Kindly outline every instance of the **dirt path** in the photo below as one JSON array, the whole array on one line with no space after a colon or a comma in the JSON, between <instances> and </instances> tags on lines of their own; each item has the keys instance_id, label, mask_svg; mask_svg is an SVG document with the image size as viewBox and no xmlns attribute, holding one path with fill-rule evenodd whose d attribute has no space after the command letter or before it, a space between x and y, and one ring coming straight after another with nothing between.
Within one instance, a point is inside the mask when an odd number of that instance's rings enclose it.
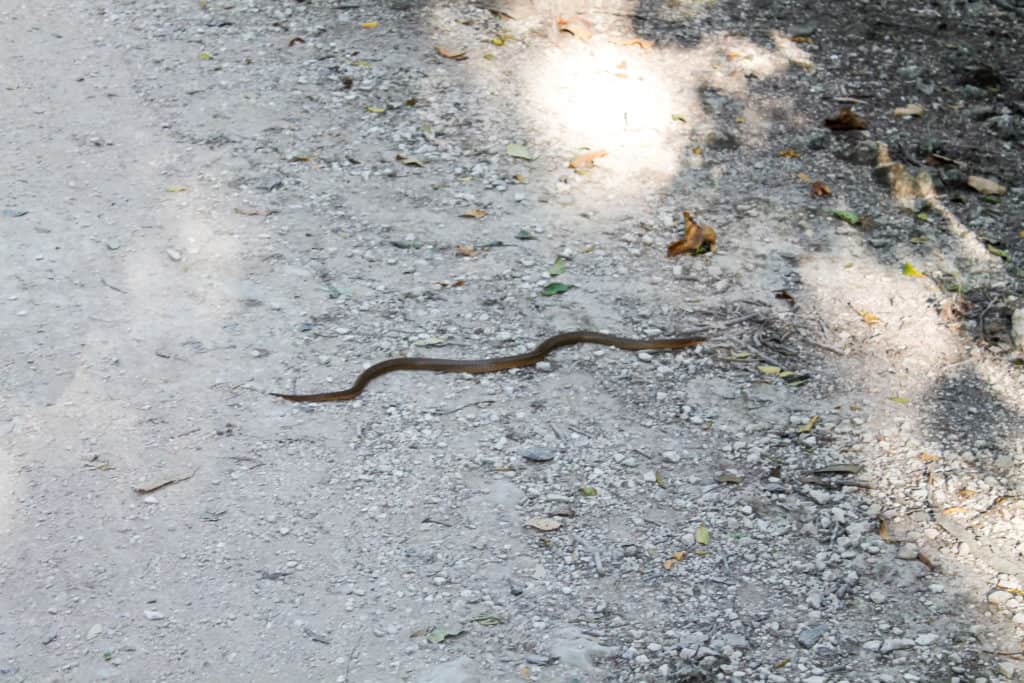
<instances>
[{"instance_id":1,"label":"dirt path","mask_svg":"<svg viewBox=\"0 0 1024 683\"><path fill-rule=\"evenodd\" d=\"M0 2L0 373L0 681L807 681L1006 681L1018 679L1024 611L1020 352L1010 339L1011 313L1021 306L1022 151L1021 15L1013 2L967 2L968 14L950 17L921 3L879 3L850 18L805 2L510 4L289 2L264 0L187 3ZM296 407L266 392L342 389L367 364L399 354L470 358L522 352L549 335L575 328L649 338L700 331L710 341L692 352L643 354L589 346L562 349L536 368L475 377L406 372L378 379L357 402ZM718 252L666 259L665 246L681 237L683 210L718 230ZM893 194L893 168L876 169L879 142L912 174L928 170L936 196ZM851 101L869 123L866 131L831 132L821 123ZM1003 184L1006 193L982 196L964 183L973 174ZM896 118L893 108L920 101L924 116ZM598 150L593 168L569 169L570 159Z\"/></svg>"}]
</instances>

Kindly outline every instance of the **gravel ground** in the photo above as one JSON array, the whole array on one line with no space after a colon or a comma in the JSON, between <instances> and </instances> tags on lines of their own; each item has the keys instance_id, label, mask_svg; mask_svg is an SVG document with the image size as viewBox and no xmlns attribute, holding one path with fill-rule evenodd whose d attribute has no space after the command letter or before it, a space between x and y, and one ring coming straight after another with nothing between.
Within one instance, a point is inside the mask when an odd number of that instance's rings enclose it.
<instances>
[{"instance_id":1,"label":"gravel ground","mask_svg":"<svg viewBox=\"0 0 1024 683\"><path fill-rule=\"evenodd\" d=\"M0 102L3 161L0 190L0 681L297 681L457 683L476 681L923 681L1014 681L1024 669L1023 352L1012 314L1024 306L1024 4L1011 0L940 3L680 2L337 2L274 0L0 2ZM704 334L705 344L676 353L570 346L532 368L482 375L397 373L375 380L357 401L296 406L267 393L340 390L366 365L401 354L473 359L523 352L547 336L579 328L637 337ZM717 252L666 258L666 245L682 237L684 210L717 231ZM867 128L831 131L823 122L851 106Z\"/></svg>"}]
</instances>

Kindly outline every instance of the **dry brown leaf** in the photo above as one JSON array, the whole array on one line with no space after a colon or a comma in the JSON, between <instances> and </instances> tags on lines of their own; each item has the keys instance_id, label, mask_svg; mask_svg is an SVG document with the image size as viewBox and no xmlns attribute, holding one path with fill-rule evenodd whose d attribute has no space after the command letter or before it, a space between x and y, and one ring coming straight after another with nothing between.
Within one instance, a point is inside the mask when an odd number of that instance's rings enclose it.
<instances>
[{"instance_id":1,"label":"dry brown leaf","mask_svg":"<svg viewBox=\"0 0 1024 683\"><path fill-rule=\"evenodd\" d=\"M569 163L569 167L577 170L589 168L593 167L595 159L607 156L607 151L602 149L580 154L573 158Z\"/></svg>"},{"instance_id":2,"label":"dry brown leaf","mask_svg":"<svg viewBox=\"0 0 1024 683\"><path fill-rule=\"evenodd\" d=\"M459 215L462 217L471 218L482 218L488 215L486 211L479 208L468 210Z\"/></svg>"},{"instance_id":3,"label":"dry brown leaf","mask_svg":"<svg viewBox=\"0 0 1024 683\"><path fill-rule=\"evenodd\" d=\"M921 462L930 463L938 461L939 457L935 455L926 452L921 454L917 457Z\"/></svg>"},{"instance_id":4,"label":"dry brown leaf","mask_svg":"<svg viewBox=\"0 0 1024 683\"><path fill-rule=\"evenodd\" d=\"M591 24L588 20L578 15L567 18L558 17L557 22L559 31L565 32L570 34L585 41L589 41L592 36Z\"/></svg>"},{"instance_id":5,"label":"dry brown leaf","mask_svg":"<svg viewBox=\"0 0 1024 683\"><path fill-rule=\"evenodd\" d=\"M866 324L871 325L875 325L881 323L881 319L876 315L868 311L857 311L858 314Z\"/></svg>"},{"instance_id":6,"label":"dry brown leaf","mask_svg":"<svg viewBox=\"0 0 1024 683\"><path fill-rule=\"evenodd\" d=\"M449 287L453 288L462 286L466 283L464 279L458 279L450 282L448 281L440 281L433 283L443 288L447 288Z\"/></svg>"},{"instance_id":7,"label":"dry brown leaf","mask_svg":"<svg viewBox=\"0 0 1024 683\"><path fill-rule=\"evenodd\" d=\"M288 47L291 47L297 44L304 44L307 42L301 37L296 36L290 39L288 43Z\"/></svg>"},{"instance_id":8,"label":"dry brown leaf","mask_svg":"<svg viewBox=\"0 0 1024 683\"><path fill-rule=\"evenodd\" d=\"M455 250L457 256L469 257L473 256L477 253L477 249L471 245L457 245Z\"/></svg>"},{"instance_id":9,"label":"dry brown leaf","mask_svg":"<svg viewBox=\"0 0 1024 683\"><path fill-rule=\"evenodd\" d=\"M810 183L813 181L805 172L801 172L797 174L797 177L801 182Z\"/></svg>"},{"instance_id":10,"label":"dry brown leaf","mask_svg":"<svg viewBox=\"0 0 1024 683\"><path fill-rule=\"evenodd\" d=\"M779 152L778 156L786 158L800 158L800 154L790 147Z\"/></svg>"},{"instance_id":11,"label":"dry brown leaf","mask_svg":"<svg viewBox=\"0 0 1024 683\"><path fill-rule=\"evenodd\" d=\"M808 44L813 43L813 39L808 36L794 36L789 39L793 42L800 44Z\"/></svg>"},{"instance_id":12,"label":"dry brown leaf","mask_svg":"<svg viewBox=\"0 0 1024 683\"><path fill-rule=\"evenodd\" d=\"M819 197L830 196L832 193L830 189L824 182L820 181L815 181L812 185L811 189L813 196Z\"/></svg>"},{"instance_id":13,"label":"dry brown leaf","mask_svg":"<svg viewBox=\"0 0 1024 683\"><path fill-rule=\"evenodd\" d=\"M959 165L959 163L954 159L938 153L932 153L925 158L924 163L928 165L936 166L953 165Z\"/></svg>"},{"instance_id":14,"label":"dry brown leaf","mask_svg":"<svg viewBox=\"0 0 1024 683\"><path fill-rule=\"evenodd\" d=\"M697 253L704 247L713 252L717 250L717 235L713 227L700 225L694 221L689 212L684 212L684 235L683 239L671 243L667 249L668 258L687 253Z\"/></svg>"},{"instance_id":15,"label":"dry brown leaf","mask_svg":"<svg viewBox=\"0 0 1024 683\"><path fill-rule=\"evenodd\" d=\"M234 213L245 216L267 216L275 212L270 209L247 207L234 207Z\"/></svg>"},{"instance_id":16,"label":"dry brown leaf","mask_svg":"<svg viewBox=\"0 0 1024 683\"><path fill-rule=\"evenodd\" d=\"M915 103L894 109L893 114L898 117L913 116L919 117L924 114L925 108L920 104Z\"/></svg>"},{"instance_id":17,"label":"dry brown leaf","mask_svg":"<svg viewBox=\"0 0 1024 683\"><path fill-rule=\"evenodd\" d=\"M825 126L834 131L857 130L864 129L868 126L860 116L853 112L851 108L846 107L841 109L837 115L825 120Z\"/></svg>"},{"instance_id":18,"label":"dry brown leaf","mask_svg":"<svg viewBox=\"0 0 1024 683\"><path fill-rule=\"evenodd\" d=\"M947 515L951 515L956 514L968 512L968 508L961 506L953 506L943 510L941 514Z\"/></svg>"},{"instance_id":19,"label":"dry brown leaf","mask_svg":"<svg viewBox=\"0 0 1024 683\"><path fill-rule=\"evenodd\" d=\"M880 517L879 522L878 532L881 539L885 542L893 542L888 526L887 519Z\"/></svg>"},{"instance_id":20,"label":"dry brown leaf","mask_svg":"<svg viewBox=\"0 0 1024 683\"><path fill-rule=\"evenodd\" d=\"M703 151L702 147L698 146L696 146L691 150L694 155L702 155Z\"/></svg>"},{"instance_id":21,"label":"dry brown leaf","mask_svg":"<svg viewBox=\"0 0 1024 683\"><path fill-rule=\"evenodd\" d=\"M439 46L435 46L436 52L441 56L447 59L458 61L466 60L468 57L464 51L453 51Z\"/></svg>"},{"instance_id":22,"label":"dry brown leaf","mask_svg":"<svg viewBox=\"0 0 1024 683\"><path fill-rule=\"evenodd\" d=\"M631 39L626 39L617 41L618 44L622 46L637 46L645 50L651 49L654 45L654 41L638 38L633 38Z\"/></svg>"},{"instance_id":23,"label":"dry brown leaf","mask_svg":"<svg viewBox=\"0 0 1024 683\"><path fill-rule=\"evenodd\" d=\"M1006 187L995 181L979 176L970 175L967 179L967 185L979 193L985 195L1004 195L1007 191Z\"/></svg>"}]
</instances>

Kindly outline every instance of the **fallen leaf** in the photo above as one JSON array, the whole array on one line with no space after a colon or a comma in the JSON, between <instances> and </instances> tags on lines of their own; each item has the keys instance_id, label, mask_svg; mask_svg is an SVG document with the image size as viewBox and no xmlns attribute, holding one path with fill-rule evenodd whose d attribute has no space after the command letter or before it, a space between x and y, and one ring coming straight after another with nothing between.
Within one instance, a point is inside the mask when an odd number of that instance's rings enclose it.
<instances>
[{"instance_id":1,"label":"fallen leaf","mask_svg":"<svg viewBox=\"0 0 1024 683\"><path fill-rule=\"evenodd\" d=\"M787 290L783 289L781 290L776 290L774 293L775 298L786 301L790 303L795 303L795 299Z\"/></svg>"},{"instance_id":2,"label":"fallen leaf","mask_svg":"<svg viewBox=\"0 0 1024 683\"><path fill-rule=\"evenodd\" d=\"M902 405L906 405L910 403L910 399L904 397L896 396L892 396L888 399L895 403Z\"/></svg>"},{"instance_id":3,"label":"fallen leaf","mask_svg":"<svg viewBox=\"0 0 1024 683\"><path fill-rule=\"evenodd\" d=\"M865 323L869 325L873 325L881 323L881 319L876 315L868 311L856 311L857 313Z\"/></svg>"},{"instance_id":4,"label":"fallen leaf","mask_svg":"<svg viewBox=\"0 0 1024 683\"><path fill-rule=\"evenodd\" d=\"M593 167L595 159L607 156L607 152L603 149L580 154L573 158L569 163L569 167L578 170Z\"/></svg>"},{"instance_id":5,"label":"fallen leaf","mask_svg":"<svg viewBox=\"0 0 1024 683\"><path fill-rule=\"evenodd\" d=\"M592 32L589 21L579 15L575 15L567 19L562 17L557 17L557 24L559 31L568 33L584 41L588 41L592 36Z\"/></svg>"},{"instance_id":6,"label":"fallen leaf","mask_svg":"<svg viewBox=\"0 0 1024 683\"><path fill-rule=\"evenodd\" d=\"M439 46L435 46L436 53L444 58L459 61L466 60L468 57L465 51L453 51Z\"/></svg>"},{"instance_id":7,"label":"fallen leaf","mask_svg":"<svg viewBox=\"0 0 1024 683\"><path fill-rule=\"evenodd\" d=\"M983 177L971 175L967 179L967 185L979 193L985 195L1004 195L1007 191L1006 187L995 181Z\"/></svg>"},{"instance_id":8,"label":"fallen leaf","mask_svg":"<svg viewBox=\"0 0 1024 683\"><path fill-rule=\"evenodd\" d=\"M561 257L557 257L555 261L552 266L548 270L548 274L553 277L563 274L565 270L565 260Z\"/></svg>"},{"instance_id":9,"label":"fallen leaf","mask_svg":"<svg viewBox=\"0 0 1024 683\"><path fill-rule=\"evenodd\" d=\"M513 180L518 184L525 184L527 181L527 177L522 174L513 174Z\"/></svg>"},{"instance_id":10,"label":"fallen leaf","mask_svg":"<svg viewBox=\"0 0 1024 683\"><path fill-rule=\"evenodd\" d=\"M881 539L885 542L892 542L892 538L890 534L887 519L880 517L879 520L879 525L878 532Z\"/></svg>"},{"instance_id":11,"label":"fallen leaf","mask_svg":"<svg viewBox=\"0 0 1024 683\"><path fill-rule=\"evenodd\" d=\"M702 155L703 151L702 147L698 146L694 147L693 147L691 151L693 155L697 155L698 156Z\"/></svg>"},{"instance_id":12,"label":"fallen leaf","mask_svg":"<svg viewBox=\"0 0 1024 683\"><path fill-rule=\"evenodd\" d=\"M562 294L568 291L574 287L574 285L557 282L552 282L545 286L541 291L541 296L552 296Z\"/></svg>"},{"instance_id":13,"label":"fallen leaf","mask_svg":"<svg viewBox=\"0 0 1024 683\"><path fill-rule=\"evenodd\" d=\"M859 474L864 470L864 466L856 463L838 463L813 470L813 473L817 475L840 474Z\"/></svg>"},{"instance_id":14,"label":"fallen leaf","mask_svg":"<svg viewBox=\"0 0 1024 683\"><path fill-rule=\"evenodd\" d=\"M968 508L961 506L951 506L951 507L943 509L942 512L943 515L947 515L958 514L968 512Z\"/></svg>"},{"instance_id":15,"label":"fallen leaf","mask_svg":"<svg viewBox=\"0 0 1024 683\"><path fill-rule=\"evenodd\" d=\"M796 433L807 433L811 432L820 420L819 416L812 416L809 421L802 425L796 429Z\"/></svg>"},{"instance_id":16,"label":"fallen leaf","mask_svg":"<svg viewBox=\"0 0 1024 683\"><path fill-rule=\"evenodd\" d=\"M812 179L807 174L803 172L799 172L797 175L798 180L807 183L811 183Z\"/></svg>"},{"instance_id":17,"label":"fallen leaf","mask_svg":"<svg viewBox=\"0 0 1024 683\"><path fill-rule=\"evenodd\" d=\"M530 152L528 148L523 145L516 143L509 143L506 148L506 153L511 157L531 161L535 158Z\"/></svg>"},{"instance_id":18,"label":"fallen leaf","mask_svg":"<svg viewBox=\"0 0 1024 683\"><path fill-rule=\"evenodd\" d=\"M902 273L907 276L914 277L924 277L926 276L909 262L905 262L902 268Z\"/></svg>"},{"instance_id":19,"label":"fallen leaf","mask_svg":"<svg viewBox=\"0 0 1024 683\"><path fill-rule=\"evenodd\" d=\"M1009 252L1007 250L999 248L992 244L986 242L986 247L988 252L1001 258L1005 260L1009 260L1010 256Z\"/></svg>"},{"instance_id":20,"label":"fallen leaf","mask_svg":"<svg viewBox=\"0 0 1024 683\"><path fill-rule=\"evenodd\" d=\"M837 115L826 120L824 125L830 129L835 131L856 130L865 129L866 125L864 121L860 116L853 112L851 108L846 107L841 109Z\"/></svg>"},{"instance_id":21,"label":"fallen leaf","mask_svg":"<svg viewBox=\"0 0 1024 683\"><path fill-rule=\"evenodd\" d=\"M454 638L464 633L464 629L451 629L444 627L435 627L426 635L426 639L430 642L435 644L440 643L450 638Z\"/></svg>"},{"instance_id":22,"label":"fallen leaf","mask_svg":"<svg viewBox=\"0 0 1024 683\"><path fill-rule=\"evenodd\" d=\"M853 211L836 209L837 210L833 210L832 215L852 225L856 225L860 220L859 215Z\"/></svg>"},{"instance_id":23,"label":"fallen leaf","mask_svg":"<svg viewBox=\"0 0 1024 683\"><path fill-rule=\"evenodd\" d=\"M721 473L717 478L718 483L731 484L739 484L743 483L744 479L743 477L735 474L729 473Z\"/></svg>"},{"instance_id":24,"label":"fallen leaf","mask_svg":"<svg viewBox=\"0 0 1024 683\"><path fill-rule=\"evenodd\" d=\"M684 234L683 239L673 242L667 247L667 257L673 257L687 253L699 254L709 251L713 252L717 250L717 234L712 227L698 224L693 219L690 213L684 211Z\"/></svg>"},{"instance_id":25,"label":"fallen leaf","mask_svg":"<svg viewBox=\"0 0 1024 683\"><path fill-rule=\"evenodd\" d=\"M679 114L672 114L671 117L672 120L682 122L687 122L687 120L683 115Z\"/></svg>"},{"instance_id":26,"label":"fallen leaf","mask_svg":"<svg viewBox=\"0 0 1024 683\"><path fill-rule=\"evenodd\" d=\"M179 186L170 186L166 188L166 191L170 193L177 193L184 192L188 190L188 188L184 186Z\"/></svg>"},{"instance_id":27,"label":"fallen leaf","mask_svg":"<svg viewBox=\"0 0 1024 683\"><path fill-rule=\"evenodd\" d=\"M916 117L922 116L925 110L921 104L914 103L894 109L893 114L898 117L907 117L911 116Z\"/></svg>"},{"instance_id":28,"label":"fallen leaf","mask_svg":"<svg viewBox=\"0 0 1024 683\"><path fill-rule=\"evenodd\" d=\"M482 614L470 619L470 621L486 626L494 626L506 623L505 619L497 615L491 614Z\"/></svg>"},{"instance_id":29,"label":"fallen leaf","mask_svg":"<svg viewBox=\"0 0 1024 683\"><path fill-rule=\"evenodd\" d=\"M791 148L787 148L779 152L778 156L786 158L800 158L800 154Z\"/></svg>"},{"instance_id":30,"label":"fallen leaf","mask_svg":"<svg viewBox=\"0 0 1024 683\"><path fill-rule=\"evenodd\" d=\"M489 42L496 46L502 46L506 44L506 43L514 37L510 34L499 34L499 35L492 37Z\"/></svg>"},{"instance_id":31,"label":"fallen leaf","mask_svg":"<svg viewBox=\"0 0 1024 683\"><path fill-rule=\"evenodd\" d=\"M459 215L462 217L471 218L482 218L488 215L486 211L479 208L468 210Z\"/></svg>"},{"instance_id":32,"label":"fallen leaf","mask_svg":"<svg viewBox=\"0 0 1024 683\"><path fill-rule=\"evenodd\" d=\"M780 368L776 366L772 365L760 365L756 367L762 374L771 375L778 375L782 372Z\"/></svg>"},{"instance_id":33,"label":"fallen leaf","mask_svg":"<svg viewBox=\"0 0 1024 683\"><path fill-rule=\"evenodd\" d=\"M813 196L819 197L830 196L832 193L830 189L824 182L820 181L815 181L812 185L811 189Z\"/></svg>"},{"instance_id":34,"label":"fallen leaf","mask_svg":"<svg viewBox=\"0 0 1024 683\"><path fill-rule=\"evenodd\" d=\"M275 212L270 209L255 208L249 207L234 207L234 213L245 216L267 216Z\"/></svg>"},{"instance_id":35,"label":"fallen leaf","mask_svg":"<svg viewBox=\"0 0 1024 683\"><path fill-rule=\"evenodd\" d=\"M311 161L315 158L310 155L294 155L288 158L288 162L307 162Z\"/></svg>"},{"instance_id":36,"label":"fallen leaf","mask_svg":"<svg viewBox=\"0 0 1024 683\"><path fill-rule=\"evenodd\" d=\"M938 461L939 457L935 455L928 453L924 452L919 455L918 458L921 462L926 463L930 463Z\"/></svg>"},{"instance_id":37,"label":"fallen leaf","mask_svg":"<svg viewBox=\"0 0 1024 683\"><path fill-rule=\"evenodd\" d=\"M535 517L526 521L526 525L538 530L546 532L559 529L562 525L560 521L550 517Z\"/></svg>"},{"instance_id":38,"label":"fallen leaf","mask_svg":"<svg viewBox=\"0 0 1024 683\"><path fill-rule=\"evenodd\" d=\"M366 106L366 111L372 113L383 113L387 110L385 108L373 106Z\"/></svg>"},{"instance_id":39,"label":"fallen leaf","mask_svg":"<svg viewBox=\"0 0 1024 683\"><path fill-rule=\"evenodd\" d=\"M633 38L629 39L623 39L616 42L620 45L628 47L631 46L637 46L645 50L651 49L654 45L654 41L638 38Z\"/></svg>"},{"instance_id":40,"label":"fallen leaf","mask_svg":"<svg viewBox=\"0 0 1024 683\"><path fill-rule=\"evenodd\" d=\"M367 21L369 22L364 22L359 25L365 29L373 29L379 26L379 21Z\"/></svg>"},{"instance_id":41,"label":"fallen leaf","mask_svg":"<svg viewBox=\"0 0 1024 683\"><path fill-rule=\"evenodd\" d=\"M923 163L934 166L959 165L959 163L954 159L938 153L931 153L925 159Z\"/></svg>"},{"instance_id":42,"label":"fallen leaf","mask_svg":"<svg viewBox=\"0 0 1024 683\"><path fill-rule=\"evenodd\" d=\"M474 256L477 252L476 247L471 245L457 245L455 249L457 256L461 256L466 257Z\"/></svg>"},{"instance_id":43,"label":"fallen leaf","mask_svg":"<svg viewBox=\"0 0 1024 683\"><path fill-rule=\"evenodd\" d=\"M694 538L697 543L701 545L707 545L710 540L710 533L708 528L703 525L699 525L694 534Z\"/></svg>"},{"instance_id":44,"label":"fallen leaf","mask_svg":"<svg viewBox=\"0 0 1024 683\"><path fill-rule=\"evenodd\" d=\"M587 497L592 497L597 495L597 491L595 487L591 486L584 486L580 488L580 495Z\"/></svg>"},{"instance_id":45,"label":"fallen leaf","mask_svg":"<svg viewBox=\"0 0 1024 683\"><path fill-rule=\"evenodd\" d=\"M396 156L396 160L403 164L408 166L412 166L423 167L424 163L419 159L408 157L403 156L405 155L398 154Z\"/></svg>"},{"instance_id":46,"label":"fallen leaf","mask_svg":"<svg viewBox=\"0 0 1024 683\"><path fill-rule=\"evenodd\" d=\"M201 52L198 56L200 60L211 60L214 58L213 57L210 53L206 52Z\"/></svg>"},{"instance_id":47,"label":"fallen leaf","mask_svg":"<svg viewBox=\"0 0 1024 683\"><path fill-rule=\"evenodd\" d=\"M301 37L296 36L290 39L288 43L288 47L291 47L297 44L304 44L307 42Z\"/></svg>"},{"instance_id":48,"label":"fallen leaf","mask_svg":"<svg viewBox=\"0 0 1024 683\"><path fill-rule=\"evenodd\" d=\"M665 478L660 471L655 471L655 481L656 485L662 488L665 488L666 482Z\"/></svg>"}]
</instances>

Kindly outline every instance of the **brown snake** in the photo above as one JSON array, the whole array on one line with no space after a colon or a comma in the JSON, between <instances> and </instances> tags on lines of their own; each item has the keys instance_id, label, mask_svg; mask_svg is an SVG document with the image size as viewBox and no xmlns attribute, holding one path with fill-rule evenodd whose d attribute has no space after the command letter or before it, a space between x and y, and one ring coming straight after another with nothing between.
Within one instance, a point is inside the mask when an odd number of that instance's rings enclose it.
<instances>
[{"instance_id":1,"label":"brown snake","mask_svg":"<svg viewBox=\"0 0 1024 683\"><path fill-rule=\"evenodd\" d=\"M640 340L588 331L575 331L552 336L539 344L532 351L516 355L487 359L460 360L418 357L402 357L386 360L370 366L359 375L350 388L340 391L312 394L270 394L290 401L299 402L323 402L351 400L359 396L372 380L387 373L401 370L470 373L487 373L533 365L544 359L551 351L564 346L586 343L600 344L630 350L679 349L694 346L706 340L702 337L671 338Z\"/></svg>"}]
</instances>

